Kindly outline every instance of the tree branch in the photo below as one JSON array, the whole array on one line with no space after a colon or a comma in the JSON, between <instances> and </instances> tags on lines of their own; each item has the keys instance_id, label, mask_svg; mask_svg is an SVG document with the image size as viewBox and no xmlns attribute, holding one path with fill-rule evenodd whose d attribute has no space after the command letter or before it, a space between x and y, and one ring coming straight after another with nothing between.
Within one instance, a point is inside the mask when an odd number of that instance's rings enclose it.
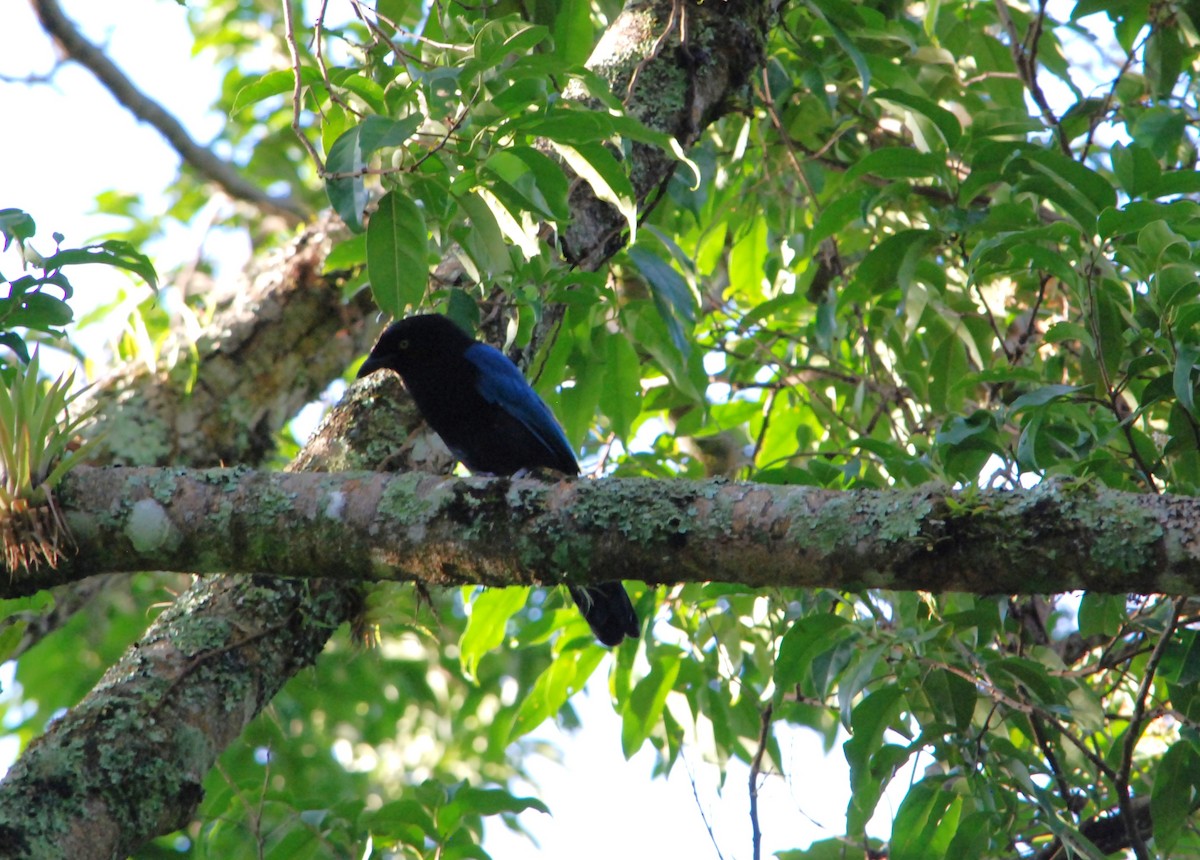
<instances>
[{"instance_id":1,"label":"tree branch","mask_svg":"<svg viewBox=\"0 0 1200 860\"><path fill-rule=\"evenodd\" d=\"M43 28L55 41L66 55L88 69L111 94L137 118L155 128L179 154L185 163L218 185L231 197L285 218L289 223L296 224L306 220L312 214L302 202L291 197L276 198L270 196L242 176L234 167L194 141L179 121L157 102L146 96L106 55L103 50L87 40L54 0L30 0L33 8Z\"/></svg>"},{"instance_id":2,"label":"tree branch","mask_svg":"<svg viewBox=\"0 0 1200 860\"><path fill-rule=\"evenodd\" d=\"M988 594L1060 592L1079 589L1108 593L1196 593L1200 586L1200 499L1152 496L1048 482L1030 490L959 494L943 488L839 491L737 482L615 479L544 482L527 479L451 479L429 474L285 474L232 470L78 470L69 474L59 493L62 509L76 536L80 551L54 571L17 574L2 593L6 597L28 593L66 578L143 570L256 573L302 578L336 577L344 581L417 580L433 585L480 584L493 586L636 579L652 583L720 581L755 587L883 588ZM397 381L386 378L354 387L349 408L371 413L376 428L387 423L388 399L404 397ZM363 430L355 442L380 448Z\"/></svg>"}]
</instances>

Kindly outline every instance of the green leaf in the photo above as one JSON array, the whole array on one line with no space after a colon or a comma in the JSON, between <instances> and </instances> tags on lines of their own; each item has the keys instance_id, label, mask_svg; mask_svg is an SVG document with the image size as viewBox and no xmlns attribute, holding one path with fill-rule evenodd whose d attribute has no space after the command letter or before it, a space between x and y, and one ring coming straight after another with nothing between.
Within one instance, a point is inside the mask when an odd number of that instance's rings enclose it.
<instances>
[{"instance_id":1,"label":"green leaf","mask_svg":"<svg viewBox=\"0 0 1200 860\"><path fill-rule=\"evenodd\" d=\"M654 656L650 672L636 684L622 710L622 750L627 759L637 752L661 719L667 696L673 687L679 672L682 658L678 651L661 649Z\"/></svg>"},{"instance_id":2,"label":"green leaf","mask_svg":"<svg viewBox=\"0 0 1200 860\"><path fill-rule=\"evenodd\" d=\"M1196 810L1200 805L1200 756L1189 739L1180 739L1171 746L1154 769L1150 805L1156 853L1160 856L1168 856L1190 823Z\"/></svg>"},{"instance_id":3,"label":"green leaf","mask_svg":"<svg viewBox=\"0 0 1200 860\"><path fill-rule=\"evenodd\" d=\"M692 292L685 279L671 266L656 254L642 246L632 246L627 249L627 254L645 278L650 288L654 303L666 325L675 348L685 357L690 353L692 329L694 325L696 311Z\"/></svg>"},{"instance_id":4,"label":"green leaf","mask_svg":"<svg viewBox=\"0 0 1200 860\"><path fill-rule=\"evenodd\" d=\"M44 260L42 267L47 270L57 269L68 265L89 264L102 264L126 270L141 277L151 288L156 289L158 285L156 272L149 258L137 250L131 243L121 240L109 240L82 248L62 250Z\"/></svg>"},{"instance_id":5,"label":"green leaf","mask_svg":"<svg viewBox=\"0 0 1200 860\"><path fill-rule=\"evenodd\" d=\"M493 153L482 166L482 172L494 176L509 193L503 193L500 187L493 189L515 213L519 211L511 205L510 200L516 200L521 207L543 219L565 223L570 217L567 201L568 183L561 169L547 157L530 147L515 147Z\"/></svg>"},{"instance_id":6,"label":"green leaf","mask_svg":"<svg viewBox=\"0 0 1200 860\"><path fill-rule=\"evenodd\" d=\"M1015 399L1008 407L1009 413L1014 414L1026 409L1043 406L1053 401L1070 395L1079 390L1079 386L1057 384L1059 385L1048 385L1026 393Z\"/></svg>"},{"instance_id":7,"label":"green leaf","mask_svg":"<svg viewBox=\"0 0 1200 860\"><path fill-rule=\"evenodd\" d=\"M846 171L846 179L854 179L863 175L872 175L887 179L923 178L940 175L945 169L944 157L934 153L922 153L910 147L885 147L871 151Z\"/></svg>"},{"instance_id":8,"label":"green leaf","mask_svg":"<svg viewBox=\"0 0 1200 860\"><path fill-rule=\"evenodd\" d=\"M0 345L11 349L22 363L28 364L30 360L28 348L24 340L16 332L4 332L0 334Z\"/></svg>"},{"instance_id":9,"label":"green leaf","mask_svg":"<svg viewBox=\"0 0 1200 860\"><path fill-rule=\"evenodd\" d=\"M1181 200L1166 204L1150 201L1134 201L1119 209L1109 208L1100 213L1097 225L1098 233L1104 237L1114 237L1140 231L1149 224L1161 220L1169 223L1177 221L1182 223L1200 217L1200 205L1192 201Z\"/></svg>"},{"instance_id":10,"label":"green leaf","mask_svg":"<svg viewBox=\"0 0 1200 860\"><path fill-rule=\"evenodd\" d=\"M331 205L346 224L354 232L363 232L362 216L367 200L364 170L368 167L371 156L380 149L402 146L423 123L424 117L420 114L414 114L395 121L385 116L369 116L361 123L341 134L330 148L326 161L326 174L352 174L327 178L326 189Z\"/></svg>"},{"instance_id":11,"label":"green leaf","mask_svg":"<svg viewBox=\"0 0 1200 860\"><path fill-rule=\"evenodd\" d=\"M1181 346L1177 354L1173 374L1173 388L1176 396L1183 407L1195 417L1196 413L1194 394L1195 387L1192 381L1192 372L1200 356L1200 346L1193 344Z\"/></svg>"},{"instance_id":12,"label":"green leaf","mask_svg":"<svg viewBox=\"0 0 1200 860\"><path fill-rule=\"evenodd\" d=\"M1111 595L1086 592L1081 599L1078 612L1079 634L1085 637L1101 635L1110 637L1116 635L1127 619L1127 599L1125 595Z\"/></svg>"},{"instance_id":13,"label":"green leaf","mask_svg":"<svg viewBox=\"0 0 1200 860\"><path fill-rule=\"evenodd\" d=\"M875 90L873 96L874 100L891 102L918 113L926 118L936 127L947 147L955 147L962 135L962 127L957 117L951 112L930 99L898 89Z\"/></svg>"},{"instance_id":14,"label":"green leaf","mask_svg":"<svg viewBox=\"0 0 1200 860\"><path fill-rule=\"evenodd\" d=\"M388 108L384 89L375 81L365 75L350 72L338 75L332 79L333 84L358 96L370 110L386 116Z\"/></svg>"},{"instance_id":15,"label":"green leaf","mask_svg":"<svg viewBox=\"0 0 1200 860\"><path fill-rule=\"evenodd\" d=\"M1116 178L1123 189L1131 199L1141 196L1155 197L1163 195L1147 193L1160 179L1162 172L1158 161L1146 147L1133 144L1127 146L1121 143L1115 143L1110 153ZM1194 175L1192 171L1183 172Z\"/></svg>"},{"instance_id":16,"label":"green leaf","mask_svg":"<svg viewBox=\"0 0 1200 860\"><path fill-rule=\"evenodd\" d=\"M871 758L882 749L884 733L898 714L903 694L897 685L889 685L870 693L854 708L851 724L852 737L842 745L850 770L852 797L847 813L847 836L858 836L873 812L885 780L872 771Z\"/></svg>"},{"instance_id":17,"label":"green leaf","mask_svg":"<svg viewBox=\"0 0 1200 860\"><path fill-rule=\"evenodd\" d=\"M463 262L474 263L466 267L473 280L481 282L490 281L512 269L513 262L509 246L492 209L478 193L467 193L457 198L458 205L468 217L470 222L456 236L467 253L467 259Z\"/></svg>"},{"instance_id":18,"label":"green leaf","mask_svg":"<svg viewBox=\"0 0 1200 860\"><path fill-rule=\"evenodd\" d=\"M614 206L625 219L629 232L629 241L631 245L636 239L638 214L635 194L631 182L622 165L607 148L600 144L582 143L572 146L551 140L552 146L581 179L586 181L598 198Z\"/></svg>"},{"instance_id":19,"label":"green leaf","mask_svg":"<svg viewBox=\"0 0 1200 860\"><path fill-rule=\"evenodd\" d=\"M1116 206L1116 192L1108 180L1084 165L1053 150L1040 148L1020 147L1007 167L1010 173L1019 174L1024 167L1028 179L1020 180L1013 175L1018 190L1029 190L1048 196L1083 229L1089 231L1094 227L1099 211Z\"/></svg>"},{"instance_id":20,"label":"green leaf","mask_svg":"<svg viewBox=\"0 0 1200 860\"><path fill-rule=\"evenodd\" d=\"M17 325L40 330L47 331L53 327L64 326L72 321L73 313L69 305L57 298L44 293L27 293L22 299L22 307L5 321L10 325Z\"/></svg>"},{"instance_id":21,"label":"green leaf","mask_svg":"<svg viewBox=\"0 0 1200 860\"><path fill-rule=\"evenodd\" d=\"M1161 173L1157 178L1147 183L1146 196L1155 198L1167 196L1182 195L1190 195L1200 193L1200 171L1190 170L1176 170Z\"/></svg>"},{"instance_id":22,"label":"green leaf","mask_svg":"<svg viewBox=\"0 0 1200 860\"><path fill-rule=\"evenodd\" d=\"M549 809L542 801L535 798L517 796L504 789L486 789L464 786L454 794L454 803L460 806L469 813L482 816L488 816L506 813L516 814L532 809L549 815Z\"/></svg>"},{"instance_id":23,"label":"green leaf","mask_svg":"<svg viewBox=\"0 0 1200 860\"><path fill-rule=\"evenodd\" d=\"M438 830L427 808L416 800L406 798L385 803L377 809L366 811L362 818L362 825L375 835L401 839L406 842L419 844L426 838L437 838Z\"/></svg>"},{"instance_id":24,"label":"green leaf","mask_svg":"<svg viewBox=\"0 0 1200 860\"><path fill-rule=\"evenodd\" d=\"M798 618L785 633L781 641L775 663L774 679L778 690L789 691L811 677L813 661L817 655L853 634L853 630L845 619L836 615L825 613Z\"/></svg>"},{"instance_id":25,"label":"green leaf","mask_svg":"<svg viewBox=\"0 0 1200 860\"><path fill-rule=\"evenodd\" d=\"M848 34L828 17L818 4L810 0L805 0L805 4L812 14L824 22L829 28L839 46L851 59L860 77L862 91L865 96L870 90L871 71L869 63Z\"/></svg>"},{"instance_id":26,"label":"green leaf","mask_svg":"<svg viewBox=\"0 0 1200 860\"><path fill-rule=\"evenodd\" d=\"M428 277L427 261L428 241L424 219L420 207L399 192L393 190L383 197L376 212L372 216L366 232L366 258L372 293L380 309L394 318L401 318L407 305L419 303L426 289Z\"/></svg>"},{"instance_id":27,"label":"green leaf","mask_svg":"<svg viewBox=\"0 0 1200 860\"><path fill-rule=\"evenodd\" d=\"M839 296L839 306L844 307L865 297L878 296L894 288L907 289L911 282L919 261L923 255L941 242L942 236L938 231L912 229L902 231L885 239L872 249L860 263L856 271L852 287Z\"/></svg>"},{"instance_id":28,"label":"green leaf","mask_svg":"<svg viewBox=\"0 0 1200 860\"><path fill-rule=\"evenodd\" d=\"M4 238L3 250L7 250L14 239L22 246L24 241L35 236L36 226L34 219L24 211L13 208L0 209L0 233Z\"/></svg>"},{"instance_id":29,"label":"green leaf","mask_svg":"<svg viewBox=\"0 0 1200 860\"><path fill-rule=\"evenodd\" d=\"M555 54L567 65L582 65L591 53L596 41L591 21L591 0L558 0L552 28Z\"/></svg>"},{"instance_id":30,"label":"green leaf","mask_svg":"<svg viewBox=\"0 0 1200 860\"><path fill-rule=\"evenodd\" d=\"M229 110L231 116L235 115L246 108L273 96L294 92L295 78L293 69L271 71L257 78L239 89ZM303 86L311 86L322 83L320 72L313 67L301 67L301 81Z\"/></svg>"},{"instance_id":31,"label":"green leaf","mask_svg":"<svg viewBox=\"0 0 1200 860\"><path fill-rule=\"evenodd\" d=\"M504 640L509 620L526 605L530 590L527 586L526 587L489 588L476 595L471 604L466 627L459 640L460 664L466 676L471 679L476 679L476 669L483 656L501 645Z\"/></svg>"},{"instance_id":32,"label":"green leaf","mask_svg":"<svg viewBox=\"0 0 1200 860\"><path fill-rule=\"evenodd\" d=\"M636 350L623 333L606 333L604 337L604 362L606 382L601 392L599 404L604 415L609 419L613 431L623 442L628 440L633 422L640 414L642 397L641 386L640 361Z\"/></svg>"},{"instance_id":33,"label":"green leaf","mask_svg":"<svg viewBox=\"0 0 1200 860\"><path fill-rule=\"evenodd\" d=\"M516 740L531 731L560 710L570 696L582 689L593 672L608 652L594 643L581 648L570 648L561 653L540 675L530 691L520 705L509 736L509 741Z\"/></svg>"},{"instance_id":34,"label":"green leaf","mask_svg":"<svg viewBox=\"0 0 1200 860\"><path fill-rule=\"evenodd\" d=\"M889 847L889 857L895 860L918 860L946 857L945 852L957 832L963 803L963 795L945 789L934 780L928 778L911 787L906 794L894 819Z\"/></svg>"},{"instance_id":35,"label":"green leaf","mask_svg":"<svg viewBox=\"0 0 1200 860\"><path fill-rule=\"evenodd\" d=\"M366 264L366 234L358 234L338 242L333 247L324 262L322 271L326 274L338 271L355 269Z\"/></svg>"},{"instance_id":36,"label":"green leaf","mask_svg":"<svg viewBox=\"0 0 1200 860\"><path fill-rule=\"evenodd\" d=\"M822 209L809 235L809 241L814 248L826 239L838 233L854 220L864 217L864 204L872 194L866 188L854 192L838 195Z\"/></svg>"}]
</instances>

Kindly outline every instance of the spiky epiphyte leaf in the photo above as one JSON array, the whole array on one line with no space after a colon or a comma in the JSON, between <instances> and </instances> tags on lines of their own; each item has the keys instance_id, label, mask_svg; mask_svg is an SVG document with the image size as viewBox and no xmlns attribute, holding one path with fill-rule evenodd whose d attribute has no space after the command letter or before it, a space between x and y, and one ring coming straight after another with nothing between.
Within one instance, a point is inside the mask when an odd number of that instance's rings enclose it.
<instances>
[{"instance_id":1,"label":"spiky epiphyte leaf","mask_svg":"<svg viewBox=\"0 0 1200 860\"><path fill-rule=\"evenodd\" d=\"M35 352L28 365L17 369L10 382L0 382L0 541L3 545L5 562L11 575L18 568L45 563L56 566L62 547L70 544L71 538L53 497L53 489L70 468L79 461L87 446L73 444L77 430L92 415L91 411L72 417L66 410L80 394L71 392L74 377L72 373L46 384L39 379L39 355Z\"/></svg>"}]
</instances>

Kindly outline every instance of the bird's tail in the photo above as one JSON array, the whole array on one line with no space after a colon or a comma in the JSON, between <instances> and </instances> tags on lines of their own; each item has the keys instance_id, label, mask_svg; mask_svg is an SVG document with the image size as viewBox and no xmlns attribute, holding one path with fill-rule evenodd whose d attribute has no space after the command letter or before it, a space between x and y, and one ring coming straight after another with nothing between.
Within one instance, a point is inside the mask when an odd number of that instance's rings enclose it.
<instances>
[{"instance_id":1,"label":"bird's tail","mask_svg":"<svg viewBox=\"0 0 1200 860\"><path fill-rule=\"evenodd\" d=\"M598 640L608 647L618 645L626 637L637 638L639 634L638 618L622 582L614 581L590 586L568 586L571 595Z\"/></svg>"}]
</instances>

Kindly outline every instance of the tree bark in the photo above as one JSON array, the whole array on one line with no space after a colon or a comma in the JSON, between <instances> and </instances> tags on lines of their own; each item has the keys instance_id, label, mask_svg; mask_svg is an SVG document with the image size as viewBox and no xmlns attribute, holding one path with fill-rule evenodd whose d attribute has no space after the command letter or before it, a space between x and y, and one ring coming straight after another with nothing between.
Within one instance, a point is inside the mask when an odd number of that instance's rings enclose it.
<instances>
[{"instance_id":1,"label":"tree bark","mask_svg":"<svg viewBox=\"0 0 1200 860\"><path fill-rule=\"evenodd\" d=\"M936 485L910 490L839 491L727 481L462 479L422 473L271 473L234 470L76 470L63 493L63 508L79 539L80 553L54 570L12 577L0 597L27 595L49 581L147 569L207 573L271 574L304 579L333 578L349 582L412 580L440 586L475 584L490 586L598 582L619 578L658 584L717 581L757 588L786 587L960 591L981 594L1033 594L1072 591L1190 594L1200 592L1200 500L1190 497L1134 494L1074 483L1048 482L1027 490L961 494Z\"/></svg>"}]
</instances>

